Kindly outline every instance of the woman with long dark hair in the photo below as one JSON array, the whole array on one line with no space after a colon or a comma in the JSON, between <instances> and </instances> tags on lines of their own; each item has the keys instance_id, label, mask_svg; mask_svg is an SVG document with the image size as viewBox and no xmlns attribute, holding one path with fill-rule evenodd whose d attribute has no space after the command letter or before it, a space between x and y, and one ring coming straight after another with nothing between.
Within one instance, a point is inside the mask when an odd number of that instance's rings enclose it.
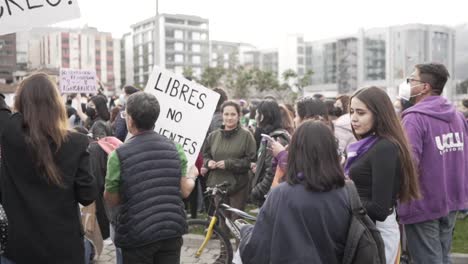
<instances>
[{"instance_id":1,"label":"woman with long dark hair","mask_svg":"<svg viewBox=\"0 0 468 264\"><path fill-rule=\"evenodd\" d=\"M84 123L84 127L89 130L90 130L95 123L99 121L106 123L110 128L110 124L108 122L110 119L110 114L108 109L107 104L106 98L102 95L96 95L91 97L89 102L87 103L85 113L83 113L82 109L78 106L77 113L80 118ZM77 100L81 100L81 96L77 95Z\"/></svg>"},{"instance_id":2,"label":"woman with long dark hair","mask_svg":"<svg viewBox=\"0 0 468 264\"><path fill-rule=\"evenodd\" d=\"M320 121L329 126L332 131L333 129L333 125L329 118L326 106L324 102L318 99L311 97L304 97L297 100L295 108L295 116L294 120L296 127L300 126L304 122L310 120ZM272 185L274 187L284 180L284 176L287 169L288 152L284 146L278 142L274 141L269 144L273 155L275 158L272 164L277 164L274 179Z\"/></svg>"},{"instance_id":3,"label":"woman with long dark hair","mask_svg":"<svg viewBox=\"0 0 468 264\"><path fill-rule=\"evenodd\" d=\"M0 179L1 201L8 218L8 241L4 258L15 263L73 263L80 264L84 262L83 231L81 227L78 203L88 205L95 200L97 192L94 178L89 172L88 138L84 135L67 130L67 118L64 104L55 85L46 74L38 73L23 80L19 86L14 105L16 113L12 114L0 96L1 175Z\"/></svg>"},{"instance_id":4,"label":"woman with long dark hair","mask_svg":"<svg viewBox=\"0 0 468 264\"><path fill-rule=\"evenodd\" d=\"M349 145L347 150L348 154L348 159L345 166L345 173L354 181L363 204L370 218L375 221L385 243L387 263L394 263L397 256L400 237L399 229L396 220L395 207L398 201L405 202L416 199L420 196L416 170L412 161L410 149L405 133L393 108L391 100L384 91L376 87L359 89L351 97L350 110L352 129L355 136L358 141Z\"/></svg>"},{"instance_id":5,"label":"woman with long dark hair","mask_svg":"<svg viewBox=\"0 0 468 264\"><path fill-rule=\"evenodd\" d=\"M345 179L339 156L337 152L337 143L333 134L329 127L319 121L311 120L305 122L296 129L289 147L289 155L287 173L287 181L272 189L259 213L257 220L253 228L250 239L245 246L241 246L241 256L244 264L283 263L318 263L337 264L343 262L343 257L351 214L349 199L345 186Z\"/></svg>"},{"instance_id":6,"label":"woman with long dark hair","mask_svg":"<svg viewBox=\"0 0 468 264\"><path fill-rule=\"evenodd\" d=\"M257 109L257 128L255 131L255 139L257 143L257 160L255 170L255 175L252 180L251 185L252 189L251 194L252 201L260 207L263 203L266 195L270 189L272 184L276 168L272 168L273 155L271 151L268 147L269 142L262 134L266 135L271 138L277 141L284 146L288 144L290 140L290 135L286 130L282 128L282 121L280 108L277 102L270 99L266 99L260 103Z\"/></svg>"}]
</instances>

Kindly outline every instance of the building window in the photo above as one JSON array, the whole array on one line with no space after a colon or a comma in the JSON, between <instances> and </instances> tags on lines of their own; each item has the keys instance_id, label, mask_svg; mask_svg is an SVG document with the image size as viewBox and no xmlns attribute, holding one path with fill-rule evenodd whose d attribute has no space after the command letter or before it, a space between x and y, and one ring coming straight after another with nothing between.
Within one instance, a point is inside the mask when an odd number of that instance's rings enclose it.
<instances>
[{"instance_id":1,"label":"building window","mask_svg":"<svg viewBox=\"0 0 468 264\"><path fill-rule=\"evenodd\" d=\"M138 59L139 59L138 63L139 61L138 65L140 66L143 66L143 56L139 56Z\"/></svg>"},{"instance_id":2,"label":"building window","mask_svg":"<svg viewBox=\"0 0 468 264\"><path fill-rule=\"evenodd\" d=\"M297 48L297 51L299 55L304 54L304 47L300 46Z\"/></svg>"},{"instance_id":3,"label":"building window","mask_svg":"<svg viewBox=\"0 0 468 264\"><path fill-rule=\"evenodd\" d=\"M153 52L153 45L155 44L151 43L149 43L147 44L148 52L151 53Z\"/></svg>"},{"instance_id":4,"label":"building window","mask_svg":"<svg viewBox=\"0 0 468 264\"><path fill-rule=\"evenodd\" d=\"M134 44L137 45L141 44L142 42L142 34L136 34L134 37Z\"/></svg>"},{"instance_id":5,"label":"building window","mask_svg":"<svg viewBox=\"0 0 468 264\"><path fill-rule=\"evenodd\" d=\"M213 53L212 56L213 59L217 59L218 58L218 54L217 53Z\"/></svg>"},{"instance_id":6,"label":"building window","mask_svg":"<svg viewBox=\"0 0 468 264\"><path fill-rule=\"evenodd\" d=\"M174 30L166 30L165 32L165 36L168 38L174 38Z\"/></svg>"},{"instance_id":7,"label":"building window","mask_svg":"<svg viewBox=\"0 0 468 264\"><path fill-rule=\"evenodd\" d=\"M200 64L201 60L201 57L199 56L192 56L192 63L195 64Z\"/></svg>"},{"instance_id":8,"label":"building window","mask_svg":"<svg viewBox=\"0 0 468 264\"><path fill-rule=\"evenodd\" d=\"M199 44L192 44L191 48L192 46L192 52L200 52L201 48Z\"/></svg>"},{"instance_id":9,"label":"building window","mask_svg":"<svg viewBox=\"0 0 468 264\"><path fill-rule=\"evenodd\" d=\"M174 46L175 50L178 51L183 51L184 49L184 44L179 42L176 42Z\"/></svg>"},{"instance_id":10,"label":"building window","mask_svg":"<svg viewBox=\"0 0 468 264\"><path fill-rule=\"evenodd\" d=\"M193 32L191 33L192 37L191 39L194 40L198 41L199 39L200 41L201 35L199 32Z\"/></svg>"},{"instance_id":11,"label":"building window","mask_svg":"<svg viewBox=\"0 0 468 264\"><path fill-rule=\"evenodd\" d=\"M207 40L207 35L208 34L205 33L201 34L201 40Z\"/></svg>"},{"instance_id":12,"label":"building window","mask_svg":"<svg viewBox=\"0 0 468 264\"><path fill-rule=\"evenodd\" d=\"M143 33L143 41L144 43L152 41L152 31L147 31Z\"/></svg>"},{"instance_id":13,"label":"building window","mask_svg":"<svg viewBox=\"0 0 468 264\"><path fill-rule=\"evenodd\" d=\"M184 59L184 55L180 54L176 54L175 57L175 62L178 63L183 63Z\"/></svg>"},{"instance_id":14,"label":"building window","mask_svg":"<svg viewBox=\"0 0 468 264\"><path fill-rule=\"evenodd\" d=\"M175 30L174 33L174 38L179 39L183 39L183 31L181 30Z\"/></svg>"}]
</instances>

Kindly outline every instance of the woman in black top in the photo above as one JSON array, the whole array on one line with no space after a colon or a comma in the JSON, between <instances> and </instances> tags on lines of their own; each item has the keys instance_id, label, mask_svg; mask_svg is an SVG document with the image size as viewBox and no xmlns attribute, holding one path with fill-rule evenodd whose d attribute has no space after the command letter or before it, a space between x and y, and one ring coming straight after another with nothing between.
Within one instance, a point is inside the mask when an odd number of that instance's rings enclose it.
<instances>
[{"instance_id":1,"label":"woman in black top","mask_svg":"<svg viewBox=\"0 0 468 264\"><path fill-rule=\"evenodd\" d=\"M350 113L353 133L358 141L348 146L348 158L345 168L345 172L355 183L364 206L371 219L375 221L385 243L387 263L394 263L398 253L399 231L394 210L397 200L406 201L420 197L415 167L412 162L408 142L389 97L384 91L376 87L360 89L351 98Z\"/></svg>"},{"instance_id":2,"label":"woman in black top","mask_svg":"<svg viewBox=\"0 0 468 264\"><path fill-rule=\"evenodd\" d=\"M40 263L60 264L64 263L79 264L84 263L83 231L81 227L78 203L86 206L96 199L97 190L94 178L89 172L88 138L84 135L68 131L65 107L54 84L46 74L35 74L26 79L19 85L14 106L16 111L13 115L0 97L1 168L0 179L1 201L8 218L8 240L5 257L17 264Z\"/></svg>"}]
</instances>

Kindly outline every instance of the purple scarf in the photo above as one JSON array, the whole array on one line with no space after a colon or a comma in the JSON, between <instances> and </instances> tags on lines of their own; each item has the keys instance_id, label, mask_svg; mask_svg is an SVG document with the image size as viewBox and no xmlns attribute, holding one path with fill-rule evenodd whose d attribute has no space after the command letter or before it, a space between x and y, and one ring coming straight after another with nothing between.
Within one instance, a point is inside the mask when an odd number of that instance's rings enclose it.
<instances>
[{"instance_id":1,"label":"purple scarf","mask_svg":"<svg viewBox=\"0 0 468 264\"><path fill-rule=\"evenodd\" d=\"M345 166L345 176L349 178L349 170L352 164L368 151L378 140L380 138L376 137L378 136L372 135L358 141L354 143L349 144L347 148L347 152L348 156Z\"/></svg>"}]
</instances>

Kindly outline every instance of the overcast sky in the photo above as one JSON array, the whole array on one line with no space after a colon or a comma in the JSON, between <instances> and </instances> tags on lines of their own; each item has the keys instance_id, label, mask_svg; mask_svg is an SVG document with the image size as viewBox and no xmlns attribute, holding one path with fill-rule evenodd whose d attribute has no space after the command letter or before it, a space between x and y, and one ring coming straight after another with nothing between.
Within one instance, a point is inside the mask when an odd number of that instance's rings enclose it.
<instances>
[{"instance_id":1,"label":"overcast sky","mask_svg":"<svg viewBox=\"0 0 468 264\"><path fill-rule=\"evenodd\" d=\"M280 46L276 43L288 33L303 33L306 41L323 39L346 34L356 33L359 28L369 28L412 23L440 24L452 26L468 22L468 0L389 0L385 1L373 0L243 0L159 0L159 13L194 15L209 19L210 39L219 40L250 43L260 48L275 48ZM97 28L101 31L111 32L114 37L120 37L125 33L130 31L130 25L154 15L156 7L156 0L78 0L81 11L81 19L57 24L61 26L67 26L78 27L86 24Z\"/></svg>"}]
</instances>

